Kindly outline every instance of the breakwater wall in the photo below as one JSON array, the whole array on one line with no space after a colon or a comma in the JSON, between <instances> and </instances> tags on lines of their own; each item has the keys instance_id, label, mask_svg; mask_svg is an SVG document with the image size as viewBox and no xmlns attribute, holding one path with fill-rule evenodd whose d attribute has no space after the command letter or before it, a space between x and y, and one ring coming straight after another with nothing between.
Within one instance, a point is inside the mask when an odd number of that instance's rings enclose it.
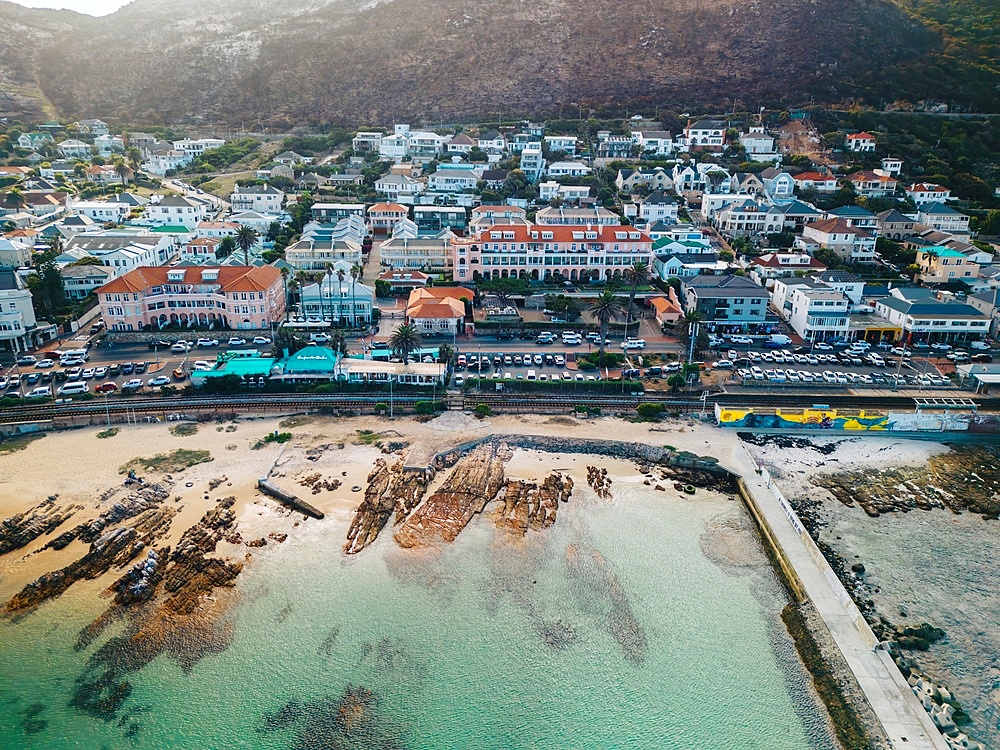
<instances>
[{"instance_id":1,"label":"breakwater wall","mask_svg":"<svg viewBox=\"0 0 1000 750\"><path fill-rule=\"evenodd\" d=\"M263 492L296 511L301 512L316 519L323 519L325 514L308 503L285 491L275 485L266 477L259 477L257 484L258 488Z\"/></svg>"}]
</instances>

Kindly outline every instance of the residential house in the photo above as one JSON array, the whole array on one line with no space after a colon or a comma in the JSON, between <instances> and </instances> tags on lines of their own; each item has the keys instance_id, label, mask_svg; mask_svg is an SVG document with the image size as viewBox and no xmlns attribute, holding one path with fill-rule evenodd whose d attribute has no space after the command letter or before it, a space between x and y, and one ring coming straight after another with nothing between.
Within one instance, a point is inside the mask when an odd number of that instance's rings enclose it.
<instances>
[{"instance_id":1,"label":"residential house","mask_svg":"<svg viewBox=\"0 0 1000 750\"><path fill-rule=\"evenodd\" d=\"M327 184L330 181L325 177L313 172L305 172L295 180L296 187L304 191L313 190ZM360 175L337 175L348 178L345 184L352 185L361 184L364 178Z\"/></svg>"},{"instance_id":2,"label":"residential house","mask_svg":"<svg viewBox=\"0 0 1000 750\"><path fill-rule=\"evenodd\" d=\"M601 206L596 206L591 208L561 207L546 207L537 211L534 222L539 225L590 225L621 226L621 216Z\"/></svg>"},{"instance_id":3,"label":"residential house","mask_svg":"<svg viewBox=\"0 0 1000 750\"><path fill-rule=\"evenodd\" d=\"M827 266L806 252L770 252L754 258L748 262L747 269L752 279L763 285L769 279L797 276L802 276L827 270Z\"/></svg>"},{"instance_id":4,"label":"residential house","mask_svg":"<svg viewBox=\"0 0 1000 750\"><path fill-rule=\"evenodd\" d=\"M764 185L764 190L768 197L773 201L780 201L790 199L794 195L795 189L795 181L789 173L783 170L772 167L766 169L761 172L760 177Z\"/></svg>"},{"instance_id":5,"label":"residential house","mask_svg":"<svg viewBox=\"0 0 1000 750\"><path fill-rule=\"evenodd\" d=\"M6 193L0 193L0 216L22 213L28 214L37 218L46 217L53 218L62 214L66 208L68 196L67 192L46 192L26 191L21 194L25 204L21 206L16 205Z\"/></svg>"},{"instance_id":6,"label":"residential house","mask_svg":"<svg viewBox=\"0 0 1000 750\"><path fill-rule=\"evenodd\" d=\"M230 221L199 221L194 231L195 236L217 239L222 239L228 236L234 238L240 227L238 223Z\"/></svg>"},{"instance_id":7,"label":"residential house","mask_svg":"<svg viewBox=\"0 0 1000 750\"><path fill-rule=\"evenodd\" d=\"M362 154L380 151L380 144L384 134L380 132L362 131L356 134L352 140L352 150L357 153Z\"/></svg>"},{"instance_id":8,"label":"residential house","mask_svg":"<svg viewBox=\"0 0 1000 750\"><path fill-rule=\"evenodd\" d=\"M642 154L661 156L670 156L675 153L677 145L671 133L667 131L657 130L632 130L631 135L631 142L638 147Z\"/></svg>"},{"instance_id":9,"label":"residential house","mask_svg":"<svg viewBox=\"0 0 1000 750\"><path fill-rule=\"evenodd\" d=\"M684 135L688 150L693 151L706 151L721 152L726 148L726 134L727 126L724 120L701 119L693 123L689 121L684 131Z\"/></svg>"},{"instance_id":10,"label":"residential house","mask_svg":"<svg viewBox=\"0 0 1000 750\"><path fill-rule=\"evenodd\" d=\"M958 250L942 246L924 248L917 252L916 261L920 267L919 280L926 284L943 284L958 281L974 282L979 275L979 265Z\"/></svg>"},{"instance_id":11,"label":"residential house","mask_svg":"<svg viewBox=\"0 0 1000 750\"><path fill-rule=\"evenodd\" d=\"M456 235L447 228L431 236L420 236L416 224L411 221L397 223L390 237L379 245L380 262L391 268L403 271L421 271L428 274L438 275L443 274L448 275L452 273L453 257L451 241Z\"/></svg>"},{"instance_id":12,"label":"residential house","mask_svg":"<svg viewBox=\"0 0 1000 750\"><path fill-rule=\"evenodd\" d=\"M790 202L774 204L767 207L767 214L765 218L765 233L779 233L785 231L800 232L805 225L819 220L823 217L820 211L810 204L796 200Z\"/></svg>"},{"instance_id":13,"label":"residential house","mask_svg":"<svg viewBox=\"0 0 1000 750\"><path fill-rule=\"evenodd\" d=\"M535 225L495 225L474 236L452 239L454 278L459 281L468 281L480 278L524 278L539 280L554 277L575 281L595 273L603 280L619 276L625 268L640 262L650 265L652 261L652 241L646 234L628 226L587 225L583 226Z\"/></svg>"},{"instance_id":14,"label":"residential house","mask_svg":"<svg viewBox=\"0 0 1000 750\"><path fill-rule=\"evenodd\" d=\"M568 203L576 203L586 200L590 197L590 187L586 186L564 185L552 180L544 182L538 184L539 201L549 201L556 199Z\"/></svg>"},{"instance_id":15,"label":"residential house","mask_svg":"<svg viewBox=\"0 0 1000 750\"><path fill-rule=\"evenodd\" d=\"M391 294L408 293L416 288L421 288L427 286L431 276L416 270L403 270L389 269L379 275L378 280L389 284L389 291Z\"/></svg>"},{"instance_id":16,"label":"residential house","mask_svg":"<svg viewBox=\"0 0 1000 750\"><path fill-rule=\"evenodd\" d=\"M848 205L832 209L825 212L823 219L838 218L844 220L849 226L867 230L873 234L877 233L878 225L878 220L877 216L861 206Z\"/></svg>"},{"instance_id":17,"label":"residential house","mask_svg":"<svg viewBox=\"0 0 1000 750\"><path fill-rule=\"evenodd\" d=\"M311 208L311 215L313 220L322 223L332 223L351 216L357 216L364 220L365 210L365 204L361 203L314 203Z\"/></svg>"},{"instance_id":18,"label":"residential house","mask_svg":"<svg viewBox=\"0 0 1000 750\"><path fill-rule=\"evenodd\" d=\"M31 349L36 345L35 338L37 323L32 302L32 296L23 279L12 269L0 268L0 350L17 353Z\"/></svg>"},{"instance_id":19,"label":"residential house","mask_svg":"<svg viewBox=\"0 0 1000 750\"><path fill-rule=\"evenodd\" d=\"M84 299L98 288L109 282L115 275L113 269L100 265L83 264L63 267L60 271L66 295L70 300L78 301Z\"/></svg>"},{"instance_id":20,"label":"residential house","mask_svg":"<svg viewBox=\"0 0 1000 750\"><path fill-rule=\"evenodd\" d=\"M367 326L371 325L375 294L372 288L354 280L350 275L349 270L342 267L331 273L324 274L320 281L300 287L300 313L308 319L318 319L339 327L352 327ZM341 280L339 271L344 271L344 278Z\"/></svg>"},{"instance_id":21,"label":"residential house","mask_svg":"<svg viewBox=\"0 0 1000 750\"><path fill-rule=\"evenodd\" d=\"M0 268L21 268L29 265L31 259L33 243L11 236L4 236L0 238Z\"/></svg>"},{"instance_id":22,"label":"residential house","mask_svg":"<svg viewBox=\"0 0 1000 750\"><path fill-rule=\"evenodd\" d=\"M119 154L125 152L125 142L120 136L105 134L94 138L94 144L100 156L107 158L115 154Z\"/></svg>"},{"instance_id":23,"label":"residential house","mask_svg":"<svg viewBox=\"0 0 1000 750\"><path fill-rule=\"evenodd\" d=\"M807 190L811 190L821 193L835 193L839 188L838 181L832 174L813 171L807 171L792 176L795 186L798 191Z\"/></svg>"},{"instance_id":24,"label":"residential house","mask_svg":"<svg viewBox=\"0 0 1000 750\"><path fill-rule=\"evenodd\" d=\"M781 285L787 288L783 295L785 302L779 311L796 333L807 341L824 341L847 336L849 326L849 310L851 302L844 294L819 282L805 279L781 279L774 282L775 290Z\"/></svg>"},{"instance_id":25,"label":"residential house","mask_svg":"<svg viewBox=\"0 0 1000 750\"><path fill-rule=\"evenodd\" d=\"M58 148L63 157L70 159L88 159L91 154L91 145L76 139L67 139L58 143Z\"/></svg>"},{"instance_id":26,"label":"residential house","mask_svg":"<svg viewBox=\"0 0 1000 750\"><path fill-rule=\"evenodd\" d=\"M47 132L33 132L29 133L22 133L17 139L17 144L20 148L35 151L40 149L47 144L53 144L54 140L51 134Z\"/></svg>"},{"instance_id":27,"label":"residential house","mask_svg":"<svg viewBox=\"0 0 1000 750\"><path fill-rule=\"evenodd\" d=\"M849 175L848 180L857 195L864 197L886 197L895 195L898 187L898 180L892 176L878 174L872 171L862 170Z\"/></svg>"},{"instance_id":28,"label":"residential house","mask_svg":"<svg viewBox=\"0 0 1000 750\"><path fill-rule=\"evenodd\" d=\"M392 201L404 201L411 204L417 195L424 192L426 186L420 181L406 175L388 174L378 179L375 183L375 189L378 194L384 196Z\"/></svg>"},{"instance_id":29,"label":"residential house","mask_svg":"<svg viewBox=\"0 0 1000 750\"><path fill-rule=\"evenodd\" d=\"M668 297L659 296L648 299L648 305L654 310L654 316L659 326L663 329L669 326L672 327L684 314L683 308L677 298L676 293L673 287L668 287Z\"/></svg>"},{"instance_id":30,"label":"residential house","mask_svg":"<svg viewBox=\"0 0 1000 750\"><path fill-rule=\"evenodd\" d=\"M549 177L581 177L586 176L592 173L592 169L588 166L580 162L566 161L558 161L550 164L547 169L546 172Z\"/></svg>"},{"instance_id":31,"label":"residential house","mask_svg":"<svg viewBox=\"0 0 1000 750\"><path fill-rule=\"evenodd\" d=\"M150 174L162 177L181 169L192 161L191 157L185 152L170 148L162 149L159 144L155 144L148 149L142 169Z\"/></svg>"},{"instance_id":32,"label":"residential house","mask_svg":"<svg viewBox=\"0 0 1000 750\"><path fill-rule=\"evenodd\" d=\"M640 187L655 190L672 192L674 188L674 183L669 173L661 167L650 169L620 169L616 177L615 184L619 191L630 193Z\"/></svg>"},{"instance_id":33,"label":"residential house","mask_svg":"<svg viewBox=\"0 0 1000 750\"><path fill-rule=\"evenodd\" d=\"M406 311L407 322L417 328L423 336L453 336L464 332L464 323L466 315L466 300L471 302L476 295L472 290L461 287L422 287L411 290L407 304Z\"/></svg>"},{"instance_id":34,"label":"residential house","mask_svg":"<svg viewBox=\"0 0 1000 750\"><path fill-rule=\"evenodd\" d=\"M172 142L173 150L183 152L192 160L202 155L208 150L219 148L225 144L225 139L211 138L194 139L186 138Z\"/></svg>"},{"instance_id":35,"label":"residential house","mask_svg":"<svg viewBox=\"0 0 1000 750\"><path fill-rule=\"evenodd\" d=\"M86 175L87 179L98 184L106 186L114 184L125 184L126 180L131 179L133 175L131 168L127 168L127 173L124 179L118 172L116 167L111 165L92 165L86 169Z\"/></svg>"},{"instance_id":36,"label":"residential house","mask_svg":"<svg viewBox=\"0 0 1000 750\"><path fill-rule=\"evenodd\" d=\"M407 129L407 154L415 160L429 160L436 159L442 152L449 137L429 131L410 131L406 125Z\"/></svg>"},{"instance_id":37,"label":"residential house","mask_svg":"<svg viewBox=\"0 0 1000 750\"><path fill-rule=\"evenodd\" d=\"M715 251L703 252L699 247L697 252L688 253L678 252L663 253L657 252L654 256L653 267L658 277L664 280L671 278L684 278L701 275L716 275L725 273L729 270L730 264L720 259Z\"/></svg>"},{"instance_id":38,"label":"residential house","mask_svg":"<svg viewBox=\"0 0 1000 750\"><path fill-rule=\"evenodd\" d=\"M339 238L329 235L316 234L307 236L304 231L302 238L285 249L285 259L294 269L305 271L323 271L329 265L344 262L348 267L361 263L363 258L361 242L355 238Z\"/></svg>"},{"instance_id":39,"label":"residential house","mask_svg":"<svg viewBox=\"0 0 1000 750\"><path fill-rule=\"evenodd\" d=\"M748 160L760 162L773 162L781 158L777 149L775 137L767 133L762 125L755 125L750 128L748 132L740 137L740 142L746 153Z\"/></svg>"},{"instance_id":40,"label":"residential house","mask_svg":"<svg viewBox=\"0 0 1000 750\"><path fill-rule=\"evenodd\" d=\"M206 217L206 207L204 203L182 196L166 196L156 203L150 203L146 209L146 216L152 222L162 225L182 226L188 229L195 229Z\"/></svg>"},{"instance_id":41,"label":"residential house","mask_svg":"<svg viewBox=\"0 0 1000 750\"><path fill-rule=\"evenodd\" d=\"M889 156L881 159L881 169L877 170L877 173L889 176L900 176L902 169L903 160L896 157Z\"/></svg>"},{"instance_id":42,"label":"residential house","mask_svg":"<svg viewBox=\"0 0 1000 750\"><path fill-rule=\"evenodd\" d=\"M505 169L484 169L481 179L485 184L487 188L494 189L498 189L502 188L509 174Z\"/></svg>"},{"instance_id":43,"label":"residential house","mask_svg":"<svg viewBox=\"0 0 1000 750\"><path fill-rule=\"evenodd\" d=\"M830 218L808 224L803 227L799 248L812 242L815 246L831 249L840 257L850 262L869 263L874 260L875 244L875 236L867 230L853 227L842 218Z\"/></svg>"},{"instance_id":44,"label":"residential house","mask_svg":"<svg viewBox=\"0 0 1000 750\"><path fill-rule=\"evenodd\" d=\"M285 312L285 297L282 275L275 267L264 266L163 267L143 267L135 269L97 289L102 318L108 330L135 331L161 328L168 326L255 330L270 329L272 324L283 320Z\"/></svg>"},{"instance_id":45,"label":"residential house","mask_svg":"<svg viewBox=\"0 0 1000 750\"><path fill-rule=\"evenodd\" d=\"M844 294L853 304L861 304L865 290L865 283L863 278L856 274L846 271L834 269L829 269L816 274L812 278L817 281Z\"/></svg>"},{"instance_id":46,"label":"residential house","mask_svg":"<svg viewBox=\"0 0 1000 750\"><path fill-rule=\"evenodd\" d=\"M527 180L533 184L538 182L545 170L546 163L540 143L530 143L523 148L520 153L519 167L525 174Z\"/></svg>"},{"instance_id":47,"label":"residential house","mask_svg":"<svg viewBox=\"0 0 1000 750\"><path fill-rule=\"evenodd\" d=\"M216 257L216 251L222 241L220 238L214 237L199 236L191 239L182 245L180 253L182 258L200 257L208 257L212 258Z\"/></svg>"},{"instance_id":48,"label":"residential house","mask_svg":"<svg viewBox=\"0 0 1000 750\"><path fill-rule=\"evenodd\" d=\"M624 159L632 157L637 147L631 137L623 136L613 136L609 133L605 131L599 131L598 136L597 153L597 157L601 159Z\"/></svg>"},{"instance_id":49,"label":"residential house","mask_svg":"<svg viewBox=\"0 0 1000 750\"><path fill-rule=\"evenodd\" d=\"M80 215L87 216L97 222L108 223L122 223L131 210L129 205L119 202L97 201L75 201L70 204L70 209Z\"/></svg>"},{"instance_id":50,"label":"residential house","mask_svg":"<svg viewBox=\"0 0 1000 750\"><path fill-rule=\"evenodd\" d=\"M699 311L711 330L721 329L732 332L749 329L765 323L768 306L768 291L747 277L733 275L711 276L702 275L682 280L686 312Z\"/></svg>"},{"instance_id":51,"label":"residential house","mask_svg":"<svg viewBox=\"0 0 1000 750\"><path fill-rule=\"evenodd\" d=\"M408 218L408 209L403 205L392 203L377 203L367 208L367 213L368 223L376 233L385 233L392 229L399 221Z\"/></svg>"},{"instance_id":52,"label":"residential house","mask_svg":"<svg viewBox=\"0 0 1000 750\"><path fill-rule=\"evenodd\" d=\"M560 152L570 157L575 157L577 154L578 138L575 136L544 136L543 141L548 151L554 154Z\"/></svg>"},{"instance_id":53,"label":"residential house","mask_svg":"<svg viewBox=\"0 0 1000 750\"><path fill-rule=\"evenodd\" d=\"M289 150L279 154L274 157L274 161L280 164L289 165L301 164L306 165L311 164L315 161L314 157L304 156L293 151Z\"/></svg>"},{"instance_id":54,"label":"residential house","mask_svg":"<svg viewBox=\"0 0 1000 750\"><path fill-rule=\"evenodd\" d=\"M939 231L947 232L960 238L968 240L971 236L968 216L940 202L932 202L918 208L917 222Z\"/></svg>"},{"instance_id":55,"label":"residential house","mask_svg":"<svg viewBox=\"0 0 1000 750\"><path fill-rule=\"evenodd\" d=\"M507 147L507 142L505 137L496 130L492 130L478 137L477 142L478 148L488 154L499 154L504 152Z\"/></svg>"},{"instance_id":56,"label":"residential house","mask_svg":"<svg viewBox=\"0 0 1000 750\"><path fill-rule=\"evenodd\" d=\"M846 135L845 142L846 147L849 151L856 152L872 152L875 150L876 142L875 136L863 131L859 133Z\"/></svg>"},{"instance_id":57,"label":"residential house","mask_svg":"<svg viewBox=\"0 0 1000 750\"><path fill-rule=\"evenodd\" d=\"M414 216L413 220L419 233L438 233L445 229L449 229L458 233L463 232L468 224L466 208L453 206L420 205L414 207Z\"/></svg>"},{"instance_id":58,"label":"residential house","mask_svg":"<svg viewBox=\"0 0 1000 750\"><path fill-rule=\"evenodd\" d=\"M454 154L467 154L473 149L477 147L477 141L472 138L468 135L464 133L459 133L450 139L446 145L446 152Z\"/></svg>"},{"instance_id":59,"label":"residential house","mask_svg":"<svg viewBox=\"0 0 1000 750\"><path fill-rule=\"evenodd\" d=\"M263 214L277 214L281 212L285 194L280 190L268 184L260 185L242 186L236 183L230 196L231 209L233 212L252 211Z\"/></svg>"},{"instance_id":60,"label":"residential house","mask_svg":"<svg viewBox=\"0 0 1000 750\"><path fill-rule=\"evenodd\" d=\"M919 208L927 204L937 202L944 203L951 199L951 190L935 183L915 183L905 188L905 193L914 203Z\"/></svg>"},{"instance_id":61,"label":"residential house","mask_svg":"<svg viewBox=\"0 0 1000 750\"><path fill-rule=\"evenodd\" d=\"M1000 331L1000 287L994 287L984 292L969 296L966 302L976 309L982 314L989 319L990 323L989 328L989 334L990 338L996 339Z\"/></svg>"},{"instance_id":62,"label":"residential house","mask_svg":"<svg viewBox=\"0 0 1000 750\"><path fill-rule=\"evenodd\" d=\"M672 223L678 223L678 206L675 198L661 191L655 191L648 196L635 201L634 210L639 223L646 224L652 224L657 222Z\"/></svg>"},{"instance_id":63,"label":"residential house","mask_svg":"<svg viewBox=\"0 0 1000 750\"><path fill-rule=\"evenodd\" d=\"M475 190L483 172L482 168L471 165L457 164L442 164L428 179L428 188L429 192L446 193L469 193Z\"/></svg>"},{"instance_id":64,"label":"residential house","mask_svg":"<svg viewBox=\"0 0 1000 750\"><path fill-rule=\"evenodd\" d=\"M508 205L481 205L472 208L469 226L470 233L475 233L495 224L502 224L527 223L525 209Z\"/></svg>"},{"instance_id":65,"label":"residential house","mask_svg":"<svg viewBox=\"0 0 1000 750\"><path fill-rule=\"evenodd\" d=\"M109 125L105 122L99 119L87 119L78 121L74 124L78 132L90 135L94 137L99 137L110 133Z\"/></svg>"},{"instance_id":66,"label":"residential house","mask_svg":"<svg viewBox=\"0 0 1000 750\"><path fill-rule=\"evenodd\" d=\"M895 209L890 209L876 214L878 234L890 240L897 241L904 239L913 233L916 223L914 219Z\"/></svg>"},{"instance_id":67,"label":"residential house","mask_svg":"<svg viewBox=\"0 0 1000 750\"><path fill-rule=\"evenodd\" d=\"M91 229L87 231L75 234L67 240L60 255L54 261L60 268L87 257L96 258L117 277L143 266L152 266L164 264L174 252L174 243L171 238L142 233L119 231L102 231Z\"/></svg>"},{"instance_id":68,"label":"residential house","mask_svg":"<svg viewBox=\"0 0 1000 750\"><path fill-rule=\"evenodd\" d=\"M760 234L765 231L767 224L767 207L760 204L751 199L748 198L725 204L715 215L714 222L719 231L729 235L747 236Z\"/></svg>"},{"instance_id":69,"label":"residential house","mask_svg":"<svg viewBox=\"0 0 1000 750\"><path fill-rule=\"evenodd\" d=\"M294 180L295 174L293 167L285 164L270 164L256 170L254 179L267 181L276 178L282 178L290 180Z\"/></svg>"},{"instance_id":70,"label":"residential house","mask_svg":"<svg viewBox=\"0 0 1000 750\"><path fill-rule=\"evenodd\" d=\"M932 342L964 343L984 340L989 331L990 318L974 306L963 302L944 301L936 298L932 290L895 287L890 291L890 296L877 300L875 305L876 313L902 328L904 343L911 344L919 341Z\"/></svg>"},{"instance_id":71,"label":"residential house","mask_svg":"<svg viewBox=\"0 0 1000 750\"><path fill-rule=\"evenodd\" d=\"M730 193L737 195L755 197L759 196L763 197L765 192L765 186L763 181L758 175L751 173L745 173L737 172L732 175L730 181Z\"/></svg>"}]
</instances>

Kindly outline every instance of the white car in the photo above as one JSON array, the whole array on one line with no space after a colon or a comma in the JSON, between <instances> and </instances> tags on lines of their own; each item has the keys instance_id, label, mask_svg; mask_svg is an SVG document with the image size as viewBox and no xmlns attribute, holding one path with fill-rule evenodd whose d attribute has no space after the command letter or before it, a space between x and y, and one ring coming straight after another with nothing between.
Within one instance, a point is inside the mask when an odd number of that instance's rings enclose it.
<instances>
[{"instance_id":1,"label":"white car","mask_svg":"<svg viewBox=\"0 0 1000 750\"><path fill-rule=\"evenodd\" d=\"M930 345L931 349L938 351L942 351L946 352L951 350L952 347L950 345L943 343L934 343Z\"/></svg>"},{"instance_id":2,"label":"white car","mask_svg":"<svg viewBox=\"0 0 1000 750\"><path fill-rule=\"evenodd\" d=\"M186 342L179 341L174 344L170 347L171 352L178 353L186 353L190 349L190 345Z\"/></svg>"},{"instance_id":3,"label":"white car","mask_svg":"<svg viewBox=\"0 0 1000 750\"><path fill-rule=\"evenodd\" d=\"M45 369L54 367L54 360L49 358L45 358L36 362L34 365L36 369Z\"/></svg>"},{"instance_id":4,"label":"white car","mask_svg":"<svg viewBox=\"0 0 1000 750\"><path fill-rule=\"evenodd\" d=\"M148 381L148 385L151 387L165 386L170 384L170 378L164 375L163 375L152 378Z\"/></svg>"},{"instance_id":5,"label":"white car","mask_svg":"<svg viewBox=\"0 0 1000 750\"><path fill-rule=\"evenodd\" d=\"M973 341L968 344L971 349L982 351L987 351L991 348L989 346L986 342L980 341Z\"/></svg>"},{"instance_id":6,"label":"white car","mask_svg":"<svg viewBox=\"0 0 1000 750\"><path fill-rule=\"evenodd\" d=\"M193 369L197 371L207 371L212 369L213 365L212 363L204 360L199 360L194 362Z\"/></svg>"},{"instance_id":7,"label":"white car","mask_svg":"<svg viewBox=\"0 0 1000 750\"><path fill-rule=\"evenodd\" d=\"M52 394L51 388L47 386L40 386L33 389L25 394L25 398L51 398Z\"/></svg>"},{"instance_id":8,"label":"white car","mask_svg":"<svg viewBox=\"0 0 1000 750\"><path fill-rule=\"evenodd\" d=\"M627 339L622 342L620 346L625 350L641 349L645 348L646 343L644 339Z\"/></svg>"},{"instance_id":9,"label":"white car","mask_svg":"<svg viewBox=\"0 0 1000 750\"><path fill-rule=\"evenodd\" d=\"M753 341L751 337L743 335L734 335L730 337L730 341L734 344L749 345L753 343Z\"/></svg>"},{"instance_id":10,"label":"white car","mask_svg":"<svg viewBox=\"0 0 1000 750\"><path fill-rule=\"evenodd\" d=\"M813 348L819 351L830 351L834 348L831 345L824 342L816 342Z\"/></svg>"},{"instance_id":11,"label":"white car","mask_svg":"<svg viewBox=\"0 0 1000 750\"><path fill-rule=\"evenodd\" d=\"M231 337L228 341L228 346L241 346L247 344L246 339L237 337Z\"/></svg>"},{"instance_id":12,"label":"white car","mask_svg":"<svg viewBox=\"0 0 1000 750\"><path fill-rule=\"evenodd\" d=\"M134 378L125 382L121 387L122 391L129 390L138 390L142 388L143 384L142 380L138 378Z\"/></svg>"},{"instance_id":13,"label":"white car","mask_svg":"<svg viewBox=\"0 0 1000 750\"><path fill-rule=\"evenodd\" d=\"M251 341L255 345L266 345L271 344L271 339L267 337L261 336L257 336Z\"/></svg>"},{"instance_id":14,"label":"white car","mask_svg":"<svg viewBox=\"0 0 1000 750\"><path fill-rule=\"evenodd\" d=\"M733 369L734 365L732 361L725 359L721 359L712 364L712 369Z\"/></svg>"},{"instance_id":15,"label":"white car","mask_svg":"<svg viewBox=\"0 0 1000 750\"><path fill-rule=\"evenodd\" d=\"M207 347L216 346L220 343L217 339L209 338L199 338L197 341L197 346L202 347Z\"/></svg>"},{"instance_id":16,"label":"white car","mask_svg":"<svg viewBox=\"0 0 1000 750\"><path fill-rule=\"evenodd\" d=\"M95 368L84 368L80 376L85 380L94 378L96 374Z\"/></svg>"}]
</instances>

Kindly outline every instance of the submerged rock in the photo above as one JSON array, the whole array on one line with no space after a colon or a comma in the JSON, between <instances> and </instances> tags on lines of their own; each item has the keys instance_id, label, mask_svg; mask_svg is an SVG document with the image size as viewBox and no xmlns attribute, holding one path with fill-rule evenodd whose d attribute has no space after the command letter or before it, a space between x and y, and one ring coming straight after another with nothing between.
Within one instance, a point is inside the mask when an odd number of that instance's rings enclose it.
<instances>
[{"instance_id":1,"label":"submerged rock","mask_svg":"<svg viewBox=\"0 0 1000 750\"><path fill-rule=\"evenodd\" d=\"M537 531L549 527L555 522L559 504L568 501L573 489L573 480L558 473L548 475L540 487L537 483L520 480L508 480L497 501L497 506L491 515L498 528L503 528L523 536L529 528Z\"/></svg>"}]
</instances>

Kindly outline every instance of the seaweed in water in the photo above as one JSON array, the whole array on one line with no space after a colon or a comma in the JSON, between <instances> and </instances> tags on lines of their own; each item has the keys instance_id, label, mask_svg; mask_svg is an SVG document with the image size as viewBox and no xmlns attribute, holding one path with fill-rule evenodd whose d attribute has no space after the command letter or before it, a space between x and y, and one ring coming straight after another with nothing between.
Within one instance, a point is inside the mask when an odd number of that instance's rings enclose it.
<instances>
[{"instance_id":1,"label":"seaweed in water","mask_svg":"<svg viewBox=\"0 0 1000 750\"><path fill-rule=\"evenodd\" d=\"M26 708L23 713L22 728L26 735L36 734L44 730L48 723L47 721L38 717L45 709L44 704L38 703L33 703Z\"/></svg>"},{"instance_id":2,"label":"seaweed in water","mask_svg":"<svg viewBox=\"0 0 1000 750\"><path fill-rule=\"evenodd\" d=\"M317 655L328 657L332 656L332 652L333 646L340 632L340 626L335 626L329 631L327 635L317 648Z\"/></svg>"},{"instance_id":3,"label":"seaweed in water","mask_svg":"<svg viewBox=\"0 0 1000 750\"><path fill-rule=\"evenodd\" d=\"M262 717L262 725L257 729L258 733L271 732L277 731L288 727L301 719L303 715L303 707L293 700L286 703L274 713L266 714Z\"/></svg>"},{"instance_id":4,"label":"seaweed in water","mask_svg":"<svg viewBox=\"0 0 1000 750\"><path fill-rule=\"evenodd\" d=\"M90 679L86 674L77 679L77 685L69 705L94 717L108 721L113 720L124 702L131 695L133 688L130 682L126 680L118 680L110 670L102 673L95 679Z\"/></svg>"},{"instance_id":5,"label":"seaweed in water","mask_svg":"<svg viewBox=\"0 0 1000 750\"><path fill-rule=\"evenodd\" d=\"M280 610L276 616L276 624L283 624L287 619L290 615L292 611L292 604L288 604Z\"/></svg>"}]
</instances>

